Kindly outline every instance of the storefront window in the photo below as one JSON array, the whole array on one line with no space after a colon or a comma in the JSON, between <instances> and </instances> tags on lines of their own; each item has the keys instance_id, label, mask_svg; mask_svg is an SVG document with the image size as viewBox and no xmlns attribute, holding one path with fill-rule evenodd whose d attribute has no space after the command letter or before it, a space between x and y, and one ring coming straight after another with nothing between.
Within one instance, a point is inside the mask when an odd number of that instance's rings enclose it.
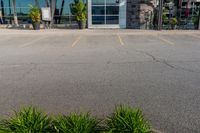
<instances>
[{"instance_id":1,"label":"storefront window","mask_svg":"<svg viewBox=\"0 0 200 133\"><path fill-rule=\"evenodd\" d=\"M108 24L113 25L118 25L119 23L119 1L117 0L92 0L92 24L95 25L107 25L105 24L110 25Z\"/></svg>"},{"instance_id":2,"label":"storefront window","mask_svg":"<svg viewBox=\"0 0 200 133\"><path fill-rule=\"evenodd\" d=\"M55 21L54 19L54 21L59 24L70 24L74 22L74 19L72 15L71 14L70 8L70 4L74 2L74 0L56 0ZM19 23L20 24L26 23L30 23L30 20L28 15L29 11L29 5L35 5L35 0L16 0L16 10ZM13 12L14 10L12 0L0 0L0 10L2 11L3 15L3 22L4 24L8 24L13 23ZM45 0L38 0L40 8L41 7L46 7ZM50 0L48 0L48 4L50 5ZM52 4L54 3L53 1ZM85 3L85 0L84 1Z\"/></svg>"}]
</instances>

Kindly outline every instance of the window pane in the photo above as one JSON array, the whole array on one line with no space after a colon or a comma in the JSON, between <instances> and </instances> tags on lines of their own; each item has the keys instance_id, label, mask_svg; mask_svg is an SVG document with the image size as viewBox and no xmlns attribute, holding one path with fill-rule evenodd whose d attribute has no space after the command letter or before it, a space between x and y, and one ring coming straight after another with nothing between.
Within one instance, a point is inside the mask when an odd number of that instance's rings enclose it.
<instances>
[{"instance_id":1,"label":"window pane","mask_svg":"<svg viewBox=\"0 0 200 133\"><path fill-rule=\"evenodd\" d=\"M29 5L35 5L35 1L33 0L16 0L16 7L20 8L24 7L23 8L27 7L25 8L29 8ZM11 1L11 3L12 3L12 2Z\"/></svg>"},{"instance_id":2,"label":"window pane","mask_svg":"<svg viewBox=\"0 0 200 133\"><path fill-rule=\"evenodd\" d=\"M119 4L119 0L106 0L106 4L109 5L118 5Z\"/></svg>"},{"instance_id":3,"label":"window pane","mask_svg":"<svg viewBox=\"0 0 200 133\"><path fill-rule=\"evenodd\" d=\"M117 16L106 16L106 24L119 24L119 17Z\"/></svg>"},{"instance_id":4,"label":"window pane","mask_svg":"<svg viewBox=\"0 0 200 133\"><path fill-rule=\"evenodd\" d=\"M92 24L105 24L105 16L92 16Z\"/></svg>"},{"instance_id":5,"label":"window pane","mask_svg":"<svg viewBox=\"0 0 200 133\"><path fill-rule=\"evenodd\" d=\"M104 15L105 13L105 7L103 6L92 6L92 14L95 15Z\"/></svg>"},{"instance_id":6,"label":"window pane","mask_svg":"<svg viewBox=\"0 0 200 133\"><path fill-rule=\"evenodd\" d=\"M106 14L109 15L118 15L119 13L119 6L107 6L106 9Z\"/></svg>"},{"instance_id":7,"label":"window pane","mask_svg":"<svg viewBox=\"0 0 200 133\"><path fill-rule=\"evenodd\" d=\"M104 5L105 4L105 0L92 0L92 5Z\"/></svg>"}]
</instances>

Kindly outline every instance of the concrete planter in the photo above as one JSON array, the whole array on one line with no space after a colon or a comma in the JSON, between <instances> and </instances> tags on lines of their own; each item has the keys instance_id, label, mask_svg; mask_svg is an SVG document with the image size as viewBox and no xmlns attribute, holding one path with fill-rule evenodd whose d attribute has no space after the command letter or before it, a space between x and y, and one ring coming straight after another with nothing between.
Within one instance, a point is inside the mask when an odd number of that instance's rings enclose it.
<instances>
[{"instance_id":1,"label":"concrete planter","mask_svg":"<svg viewBox=\"0 0 200 133\"><path fill-rule=\"evenodd\" d=\"M85 29L86 27L86 21L79 21L78 23L79 29Z\"/></svg>"},{"instance_id":2,"label":"concrete planter","mask_svg":"<svg viewBox=\"0 0 200 133\"><path fill-rule=\"evenodd\" d=\"M36 30L40 30L40 22L33 22L32 25L33 25L33 29Z\"/></svg>"},{"instance_id":3,"label":"concrete planter","mask_svg":"<svg viewBox=\"0 0 200 133\"><path fill-rule=\"evenodd\" d=\"M177 29L177 25L171 25L171 29L173 30Z\"/></svg>"}]
</instances>

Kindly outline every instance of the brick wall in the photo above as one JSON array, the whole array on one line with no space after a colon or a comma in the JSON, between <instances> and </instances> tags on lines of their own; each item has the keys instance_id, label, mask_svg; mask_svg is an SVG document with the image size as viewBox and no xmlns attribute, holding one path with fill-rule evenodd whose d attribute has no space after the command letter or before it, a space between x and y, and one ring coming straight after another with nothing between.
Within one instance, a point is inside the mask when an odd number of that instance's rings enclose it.
<instances>
[{"instance_id":1,"label":"brick wall","mask_svg":"<svg viewBox=\"0 0 200 133\"><path fill-rule=\"evenodd\" d=\"M140 28L140 23L139 25L140 20L139 16L140 4L140 0L127 0L127 28L131 28L138 29Z\"/></svg>"}]
</instances>

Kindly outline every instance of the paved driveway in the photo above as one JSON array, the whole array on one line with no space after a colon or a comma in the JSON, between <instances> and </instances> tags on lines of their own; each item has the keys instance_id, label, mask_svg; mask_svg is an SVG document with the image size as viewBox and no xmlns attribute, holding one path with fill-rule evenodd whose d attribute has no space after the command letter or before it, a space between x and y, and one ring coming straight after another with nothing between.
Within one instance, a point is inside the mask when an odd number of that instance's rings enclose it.
<instances>
[{"instance_id":1,"label":"paved driveway","mask_svg":"<svg viewBox=\"0 0 200 133\"><path fill-rule=\"evenodd\" d=\"M91 111L92 114L102 117L110 113L116 104L128 104L132 106L141 108L144 112L146 118L151 122L153 127L165 133L200 133L200 52L200 32L182 31L166 31L162 32L150 31L118 30L88 30L80 31L62 30L30 31L0 30L0 115L6 115L14 109L28 105L33 105L41 107L51 113L68 113L71 111Z\"/></svg>"}]
</instances>

